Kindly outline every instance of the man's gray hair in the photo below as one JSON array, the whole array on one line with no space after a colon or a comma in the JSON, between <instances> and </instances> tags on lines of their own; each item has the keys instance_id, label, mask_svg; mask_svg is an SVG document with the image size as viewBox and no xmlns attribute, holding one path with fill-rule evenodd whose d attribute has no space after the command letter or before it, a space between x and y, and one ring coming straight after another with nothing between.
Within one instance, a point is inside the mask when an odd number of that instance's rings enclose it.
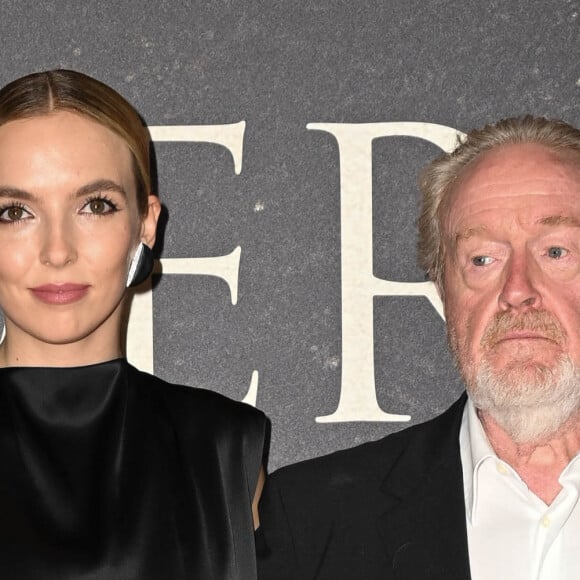
<instances>
[{"instance_id":1,"label":"man's gray hair","mask_svg":"<svg viewBox=\"0 0 580 580\"><path fill-rule=\"evenodd\" d=\"M554 151L569 150L580 153L580 130L563 121L529 116L504 119L479 129L470 131L463 139L459 139L457 148L453 152L444 154L429 164L422 172L419 178L419 186L422 193L421 213L418 222L419 237L418 242L418 258L419 264L436 284L441 293L443 289L444 261L444 242L441 224L442 211L457 179L471 162L483 153L503 146L521 143L533 143L542 145Z\"/></svg>"}]
</instances>

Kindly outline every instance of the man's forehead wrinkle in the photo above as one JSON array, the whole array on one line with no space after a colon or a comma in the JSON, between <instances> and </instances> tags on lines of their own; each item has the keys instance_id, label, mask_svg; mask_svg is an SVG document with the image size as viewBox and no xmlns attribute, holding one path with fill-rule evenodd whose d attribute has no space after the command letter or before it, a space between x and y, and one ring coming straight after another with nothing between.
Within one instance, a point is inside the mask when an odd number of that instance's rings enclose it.
<instances>
[{"instance_id":1,"label":"man's forehead wrinkle","mask_svg":"<svg viewBox=\"0 0 580 580\"><path fill-rule=\"evenodd\" d=\"M517 216L513 216L513 225L526 227L531 225L535 225L551 227L563 226L580 227L580 218L558 214L541 217L536 220L527 220ZM484 225L463 228L456 232L451 232L451 236L454 240L456 244L474 237L484 235L489 232L489 228Z\"/></svg>"},{"instance_id":2,"label":"man's forehead wrinkle","mask_svg":"<svg viewBox=\"0 0 580 580\"><path fill-rule=\"evenodd\" d=\"M580 183L575 179L570 176L555 175L548 177L539 176L527 179L510 178L510 176L500 178L494 174L484 177L477 175L470 176L455 190L456 198L461 194L467 194L471 197L474 194L491 190L496 192L498 196L520 194L533 194L539 191L543 195L547 194L546 184L549 185L548 191L555 194L561 193L564 191L569 191L566 186L570 183L578 183L578 192L580 195Z\"/></svg>"}]
</instances>

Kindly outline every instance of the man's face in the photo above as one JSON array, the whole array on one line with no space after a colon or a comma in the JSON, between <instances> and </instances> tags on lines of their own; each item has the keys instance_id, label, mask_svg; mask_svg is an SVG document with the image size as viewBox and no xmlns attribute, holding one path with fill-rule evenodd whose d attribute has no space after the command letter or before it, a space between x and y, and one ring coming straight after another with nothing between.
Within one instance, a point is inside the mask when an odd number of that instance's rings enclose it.
<instances>
[{"instance_id":1,"label":"man's face","mask_svg":"<svg viewBox=\"0 0 580 580\"><path fill-rule=\"evenodd\" d=\"M580 368L580 155L571 152L555 153L534 143L508 146L484 154L469 166L457 182L442 219L446 248L444 285L446 313L450 343L469 388L476 384L478 374L483 367L493 377L499 377L507 384L532 384L542 372L556 370L565 357Z\"/></svg>"}]
</instances>

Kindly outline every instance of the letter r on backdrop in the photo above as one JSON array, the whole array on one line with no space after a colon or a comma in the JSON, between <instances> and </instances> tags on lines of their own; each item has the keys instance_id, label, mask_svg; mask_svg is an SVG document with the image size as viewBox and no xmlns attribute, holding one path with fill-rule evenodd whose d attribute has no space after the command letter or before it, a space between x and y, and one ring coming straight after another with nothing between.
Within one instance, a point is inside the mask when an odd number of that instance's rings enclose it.
<instances>
[{"instance_id":1,"label":"letter r on backdrop","mask_svg":"<svg viewBox=\"0 0 580 580\"><path fill-rule=\"evenodd\" d=\"M454 150L459 132L451 127L435 124L415 122L387 122L365 124L309 123L307 129L326 131L335 137L339 148L341 222L342 362L341 387L338 407L332 414L315 418L317 422L381 421L390 422L408 421L411 416L386 412L379 407L376 394L374 366L373 296L425 296L443 318L443 307L432 282L414 283L403 283L380 279L373 275L372 212L372 144L374 139L392 136L415 137L429 141L446 151Z\"/></svg>"}]
</instances>

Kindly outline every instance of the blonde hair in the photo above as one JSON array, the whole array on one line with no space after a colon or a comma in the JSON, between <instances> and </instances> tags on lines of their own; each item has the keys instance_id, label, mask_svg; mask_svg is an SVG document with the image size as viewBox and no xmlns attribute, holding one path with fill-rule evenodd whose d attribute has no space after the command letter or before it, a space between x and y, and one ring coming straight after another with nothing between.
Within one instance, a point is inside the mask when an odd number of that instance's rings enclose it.
<instances>
[{"instance_id":1,"label":"blonde hair","mask_svg":"<svg viewBox=\"0 0 580 580\"><path fill-rule=\"evenodd\" d=\"M147 199L151 191L150 142L149 133L137 111L122 96L109 86L87 75L71 70L54 70L30 74L15 80L0 89L0 125L16 120L48 115L54 112L63 111L73 112L88 117L117 134L123 139L131 151L133 160L133 171L136 183L138 209L141 215L145 215L147 211Z\"/></svg>"},{"instance_id":2,"label":"blonde hair","mask_svg":"<svg viewBox=\"0 0 580 580\"><path fill-rule=\"evenodd\" d=\"M571 125L562 121L528 115L523 117L504 119L479 129L470 131L463 139L458 139L458 146L454 151L442 155L425 167L419 178L419 185L422 195L421 213L418 222L419 237L418 242L418 262L442 292L445 256L441 220L441 215L455 182L470 163L485 152L507 145L526 143L535 143L556 151L568 150L580 153L580 131Z\"/></svg>"}]
</instances>

